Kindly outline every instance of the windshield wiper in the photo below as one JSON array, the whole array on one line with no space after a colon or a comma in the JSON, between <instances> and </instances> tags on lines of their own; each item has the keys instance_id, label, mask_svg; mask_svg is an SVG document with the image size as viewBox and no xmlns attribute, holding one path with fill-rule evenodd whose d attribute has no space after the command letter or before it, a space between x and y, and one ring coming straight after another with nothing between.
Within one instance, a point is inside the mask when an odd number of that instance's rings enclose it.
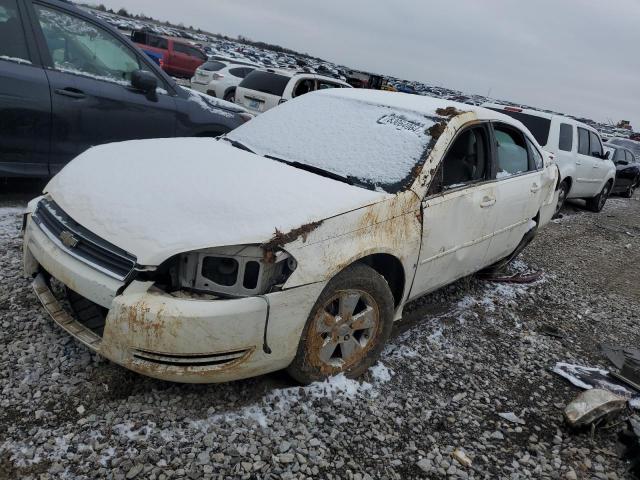
<instances>
[{"instance_id":1,"label":"windshield wiper","mask_svg":"<svg viewBox=\"0 0 640 480\"><path fill-rule=\"evenodd\" d=\"M350 178L325 170L324 169L295 161L289 161L279 158L268 155L264 155L264 157L273 160L283 163L293 167L313 173L328 178L352 185L354 185L354 183Z\"/></svg>"},{"instance_id":2,"label":"windshield wiper","mask_svg":"<svg viewBox=\"0 0 640 480\"><path fill-rule=\"evenodd\" d=\"M230 143L233 147L246 151L250 153L256 153L248 147L242 143L238 141L227 138L229 137L225 137L222 139Z\"/></svg>"}]
</instances>

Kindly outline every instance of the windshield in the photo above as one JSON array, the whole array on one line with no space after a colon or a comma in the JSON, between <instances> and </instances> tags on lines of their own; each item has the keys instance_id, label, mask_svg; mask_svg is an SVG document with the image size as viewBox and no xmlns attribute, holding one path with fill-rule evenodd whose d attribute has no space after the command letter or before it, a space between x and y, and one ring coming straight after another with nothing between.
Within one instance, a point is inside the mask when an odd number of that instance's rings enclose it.
<instances>
[{"instance_id":1,"label":"windshield","mask_svg":"<svg viewBox=\"0 0 640 480\"><path fill-rule=\"evenodd\" d=\"M408 186L413 177L412 173L417 166L425 162L432 139L429 130L440 118L428 117L415 112L366 102L358 99L340 98L319 91L286 103L263 114L228 134L229 139L239 142L259 155L269 156L291 162L298 162L352 180L354 184L373 190L383 190L389 193L395 193Z\"/></svg>"},{"instance_id":2,"label":"windshield","mask_svg":"<svg viewBox=\"0 0 640 480\"><path fill-rule=\"evenodd\" d=\"M632 151L636 157L636 161L640 160L640 142L635 141L627 139L617 138L613 138L608 140L608 144L618 145L626 148Z\"/></svg>"}]
</instances>

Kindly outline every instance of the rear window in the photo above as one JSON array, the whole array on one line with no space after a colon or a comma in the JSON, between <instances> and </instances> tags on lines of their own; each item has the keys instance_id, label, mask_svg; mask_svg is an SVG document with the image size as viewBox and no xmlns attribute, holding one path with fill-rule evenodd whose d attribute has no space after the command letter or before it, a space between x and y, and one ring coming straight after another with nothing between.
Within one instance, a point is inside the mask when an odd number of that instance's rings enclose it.
<instances>
[{"instance_id":1,"label":"rear window","mask_svg":"<svg viewBox=\"0 0 640 480\"><path fill-rule=\"evenodd\" d=\"M540 146L545 146L548 142L549 133L551 124L551 120L533 115L527 114L520 112L514 112L502 109L492 108L490 109L507 115L521 122L527 127Z\"/></svg>"},{"instance_id":2,"label":"rear window","mask_svg":"<svg viewBox=\"0 0 640 480\"><path fill-rule=\"evenodd\" d=\"M619 138L611 138L607 143L624 147L632 151L636 158L636 159L640 159L640 142L635 141L627 139Z\"/></svg>"},{"instance_id":3,"label":"rear window","mask_svg":"<svg viewBox=\"0 0 640 480\"><path fill-rule=\"evenodd\" d=\"M286 87L290 80L290 77L285 76L270 72L258 71L253 71L241 82L239 86L248 89L277 96L282 96Z\"/></svg>"},{"instance_id":4,"label":"rear window","mask_svg":"<svg viewBox=\"0 0 640 480\"><path fill-rule=\"evenodd\" d=\"M206 62L200 67L201 70L210 71L218 71L222 69L226 66L224 63L218 61L212 60L210 60Z\"/></svg>"}]
</instances>

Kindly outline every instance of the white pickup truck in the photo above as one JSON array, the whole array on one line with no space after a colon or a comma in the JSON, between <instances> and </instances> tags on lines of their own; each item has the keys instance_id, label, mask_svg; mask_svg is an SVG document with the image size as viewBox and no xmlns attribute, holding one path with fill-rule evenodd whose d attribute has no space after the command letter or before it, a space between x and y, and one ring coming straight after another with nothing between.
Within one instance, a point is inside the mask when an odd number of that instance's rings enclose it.
<instances>
[{"instance_id":1,"label":"white pickup truck","mask_svg":"<svg viewBox=\"0 0 640 480\"><path fill-rule=\"evenodd\" d=\"M566 199L586 199L587 208L595 212L601 212L613 188L616 174L616 167L603 150L603 144L599 134L595 129L571 118L517 107L486 103L483 107L508 115L524 124L530 131L544 150L553 153L560 173L558 188L558 202L555 215L559 213Z\"/></svg>"}]
</instances>

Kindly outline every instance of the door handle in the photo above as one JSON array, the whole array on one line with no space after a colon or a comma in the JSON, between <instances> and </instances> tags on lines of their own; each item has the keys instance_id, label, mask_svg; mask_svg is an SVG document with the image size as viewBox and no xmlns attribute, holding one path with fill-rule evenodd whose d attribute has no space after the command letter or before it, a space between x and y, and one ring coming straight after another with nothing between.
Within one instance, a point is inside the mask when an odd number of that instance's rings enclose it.
<instances>
[{"instance_id":1,"label":"door handle","mask_svg":"<svg viewBox=\"0 0 640 480\"><path fill-rule=\"evenodd\" d=\"M535 183L531 186L531 191L532 193L536 193L542 188Z\"/></svg>"},{"instance_id":2,"label":"door handle","mask_svg":"<svg viewBox=\"0 0 640 480\"><path fill-rule=\"evenodd\" d=\"M576 165L580 165L583 163L579 161L576 161L575 163Z\"/></svg>"},{"instance_id":3,"label":"door handle","mask_svg":"<svg viewBox=\"0 0 640 480\"><path fill-rule=\"evenodd\" d=\"M81 99L86 97L85 93L83 91L74 88L68 87L69 88L59 89L55 89L55 93L59 95L65 96L76 99Z\"/></svg>"},{"instance_id":4,"label":"door handle","mask_svg":"<svg viewBox=\"0 0 640 480\"><path fill-rule=\"evenodd\" d=\"M488 197L484 197L481 203L480 204L481 208L485 208L493 206L496 202L496 199L494 198Z\"/></svg>"},{"instance_id":5,"label":"door handle","mask_svg":"<svg viewBox=\"0 0 640 480\"><path fill-rule=\"evenodd\" d=\"M595 164L594 163L593 168L597 169L601 167L597 164Z\"/></svg>"}]
</instances>

